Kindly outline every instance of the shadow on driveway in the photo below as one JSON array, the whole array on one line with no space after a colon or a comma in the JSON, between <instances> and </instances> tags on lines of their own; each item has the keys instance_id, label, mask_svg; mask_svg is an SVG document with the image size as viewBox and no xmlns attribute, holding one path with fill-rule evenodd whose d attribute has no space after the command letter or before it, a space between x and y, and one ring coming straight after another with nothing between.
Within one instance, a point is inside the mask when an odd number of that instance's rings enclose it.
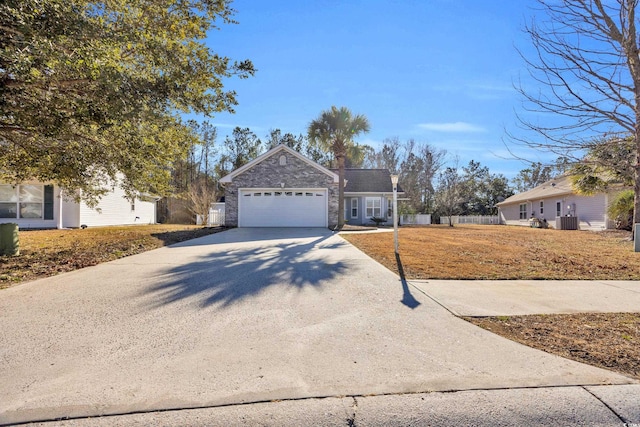
<instances>
[{"instance_id":1,"label":"shadow on driveway","mask_svg":"<svg viewBox=\"0 0 640 427\"><path fill-rule=\"evenodd\" d=\"M169 246L171 248L178 248L224 244L229 243L233 244L240 243L250 243L270 241L279 242L285 239L296 239L317 238L324 235L325 239L334 234L326 228L302 228L236 228L228 229L224 232L211 234L203 237L177 243Z\"/></svg>"},{"instance_id":2,"label":"shadow on driveway","mask_svg":"<svg viewBox=\"0 0 640 427\"><path fill-rule=\"evenodd\" d=\"M402 286L403 292L403 297L401 303L410 308L413 309L417 308L421 303L415 299L415 298L411 293L405 275L404 270L399 253L395 253L396 260Z\"/></svg>"},{"instance_id":3,"label":"shadow on driveway","mask_svg":"<svg viewBox=\"0 0 640 427\"><path fill-rule=\"evenodd\" d=\"M247 245L243 236L227 245L210 243L213 250L193 261L171 268L158 278L160 282L148 289L148 293L155 294L158 300L157 307L186 299L197 298L201 307L206 307L216 304L226 307L246 298L257 296L271 286L286 286L300 289L307 286L322 287L325 282L332 279L346 271L348 265L332 256L330 251L346 244L340 241L327 243L332 234L316 235L314 240L288 239L257 239L256 245ZM194 240L195 246L204 245L203 239ZM181 247L189 246L186 241L177 245ZM300 236L309 237L308 233ZM216 236L221 236L227 233L222 233Z\"/></svg>"}]
</instances>

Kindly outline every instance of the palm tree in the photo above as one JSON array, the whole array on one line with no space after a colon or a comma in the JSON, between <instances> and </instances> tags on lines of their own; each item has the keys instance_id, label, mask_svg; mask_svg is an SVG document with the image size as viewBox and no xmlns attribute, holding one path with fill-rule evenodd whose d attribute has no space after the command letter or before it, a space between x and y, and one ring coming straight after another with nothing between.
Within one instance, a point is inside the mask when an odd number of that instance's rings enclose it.
<instances>
[{"instance_id":1,"label":"palm tree","mask_svg":"<svg viewBox=\"0 0 640 427\"><path fill-rule=\"evenodd\" d=\"M338 108L333 105L330 110L322 111L319 117L311 122L308 127L308 134L310 143L327 151L331 151L335 157L338 166L339 184L338 217L338 229L342 228L344 224L344 187L345 159L348 149L354 145L353 138L359 134L368 132L370 129L370 125L366 117L362 115L352 115L351 111L345 107Z\"/></svg>"}]
</instances>

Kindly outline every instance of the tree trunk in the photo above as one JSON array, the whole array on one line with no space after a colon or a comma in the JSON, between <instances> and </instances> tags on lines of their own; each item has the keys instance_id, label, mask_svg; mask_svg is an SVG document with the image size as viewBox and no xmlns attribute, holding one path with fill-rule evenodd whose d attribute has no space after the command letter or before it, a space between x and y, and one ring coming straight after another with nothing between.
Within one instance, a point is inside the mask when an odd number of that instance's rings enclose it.
<instances>
[{"instance_id":1,"label":"tree trunk","mask_svg":"<svg viewBox=\"0 0 640 427\"><path fill-rule=\"evenodd\" d=\"M345 164L345 155L336 155L336 159L338 164L339 186L338 214L338 230L342 229L344 225L344 186Z\"/></svg>"},{"instance_id":2,"label":"tree trunk","mask_svg":"<svg viewBox=\"0 0 640 427\"><path fill-rule=\"evenodd\" d=\"M632 65L631 69L636 72L633 75L634 79L635 103L635 122L634 131L635 153L636 161L634 167L634 208L632 230L632 237L634 240L638 237L635 234L635 224L640 224L640 63L635 59L630 61ZM638 51L638 49L634 49L634 53Z\"/></svg>"},{"instance_id":3,"label":"tree trunk","mask_svg":"<svg viewBox=\"0 0 640 427\"><path fill-rule=\"evenodd\" d=\"M628 0L624 6L620 3L622 9L626 7L626 11L628 22L628 27L626 33L618 31L626 36L620 42L625 51L628 66L633 83L634 95L634 111L635 115L634 132L636 162L634 166L634 212L632 228L633 238L636 239L635 232L635 224L640 223L640 61L639 57L640 51L638 45L636 28L635 9L637 5L635 0ZM598 1L598 10L603 11L602 1Z\"/></svg>"},{"instance_id":4,"label":"tree trunk","mask_svg":"<svg viewBox=\"0 0 640 427\"><path fill-rule=\"evenodd\" d=\"M634 240L638 238L635 234L635 224L640 224L640 118L638 123L636 125L636 130L635 134L636 144L636 163L634 167L635 169L634 192L634 209L632 229L633 235Z\"/></svg>"}]
</instances>

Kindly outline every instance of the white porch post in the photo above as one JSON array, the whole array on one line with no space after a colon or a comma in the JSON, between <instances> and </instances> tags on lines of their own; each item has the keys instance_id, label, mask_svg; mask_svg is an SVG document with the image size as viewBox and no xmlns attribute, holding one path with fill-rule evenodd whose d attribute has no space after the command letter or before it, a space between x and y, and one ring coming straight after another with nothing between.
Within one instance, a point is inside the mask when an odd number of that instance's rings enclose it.
<instances>
[{"instance_id":1,"label":"white porch post","mask_svg":"<svg viewBox=\"0 0 640 427\"><path fill-rule=\"evenodd\" d=\"M62 214L63 208L62 210L63 198L63 192L62 188L59 188L59 197L58 195L59 200L58 219L58 224L57 228L62 230L63 226Z\"/></svg>"}]
</instances>

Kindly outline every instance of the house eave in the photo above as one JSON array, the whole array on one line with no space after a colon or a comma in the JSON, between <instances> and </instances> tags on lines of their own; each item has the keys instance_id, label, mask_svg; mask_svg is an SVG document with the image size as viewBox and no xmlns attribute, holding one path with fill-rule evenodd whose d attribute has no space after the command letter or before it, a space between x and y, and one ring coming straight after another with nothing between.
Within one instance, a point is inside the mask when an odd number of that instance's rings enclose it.
<instances>
[{"instance_id":1,"label":"house eave","mask_svg":"<svg viewBox=\"0 0 640 427\"><path fill-rule=\"evenodd\" d=\"M506 200L502 202L496 203L496 206L499 207L516 204L531 202L557 197L562 197L574 194L574 192L570 191L562 192L551 193L544 195L542 195L535 197L517 198L516 195L513 200Z\"/></svg>"}]
</instances>

